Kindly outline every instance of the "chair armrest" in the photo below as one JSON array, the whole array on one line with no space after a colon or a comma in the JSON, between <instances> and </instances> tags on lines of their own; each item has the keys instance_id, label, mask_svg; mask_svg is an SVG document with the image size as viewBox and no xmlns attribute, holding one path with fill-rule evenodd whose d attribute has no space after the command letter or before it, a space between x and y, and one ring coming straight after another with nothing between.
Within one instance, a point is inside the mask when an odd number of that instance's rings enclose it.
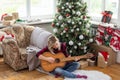
<instances>
[{"instance_id":1,"label":"chair armrest","mask_svg":"<svg viewBox=\"0 0 120 80\"><path fill-rule=\"evenodd\" d=\"M14 40L16 39L10 38L6 38L8 39L4 39L2 42L3 55L5 55L5 57L10 56L14 61L16 58L20 58L19 47L16 41Z\"/></svg>"}]
</instances>

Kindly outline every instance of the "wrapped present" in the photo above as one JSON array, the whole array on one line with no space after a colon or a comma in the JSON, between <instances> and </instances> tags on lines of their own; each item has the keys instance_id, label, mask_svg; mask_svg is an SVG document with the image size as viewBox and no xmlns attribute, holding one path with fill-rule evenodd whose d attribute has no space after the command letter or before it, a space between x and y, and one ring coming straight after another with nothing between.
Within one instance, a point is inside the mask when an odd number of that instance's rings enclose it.
<instances>
[{"instance_id":1,"label":"wrapped present","mask_svg":"<svg viewBox=\"0 0 120 80\"><path fill-rule=\"evenodd\" d=\"M88 67L88 61L79 61L80 63L80 69L82 69L86 67Z\"/></svg>"},{"instance_id":2,"label":"wrapped present","mask_svg":"<svg viewBox=\"0 0 120 80\"><path fill-rule=\"evenodd\" d=\"M101 22L108 23L110 23L112 16L113 12L109 11L106 11L102 12L102 14L103 16Z\"/></svg>"}]
</instances>

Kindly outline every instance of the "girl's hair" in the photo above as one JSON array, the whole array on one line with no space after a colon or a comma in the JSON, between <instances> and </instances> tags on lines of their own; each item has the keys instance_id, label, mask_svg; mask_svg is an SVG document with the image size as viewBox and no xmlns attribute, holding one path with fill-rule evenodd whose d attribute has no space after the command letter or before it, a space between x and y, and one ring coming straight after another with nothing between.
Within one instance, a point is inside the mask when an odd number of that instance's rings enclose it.
<instances>
[{"instance_id":1,"label":"girl's hair","mask_svg":"<svg viewBox=\"0 0 120 80\"><path fill-rule=\"evenodd\" d=\"M53 49L53 45L57 42L55 41L59 41L58 38L53 35L51 35L48 39L48 48L50 51L50 52L54 54Z\"/></svg>"}]
</instances>

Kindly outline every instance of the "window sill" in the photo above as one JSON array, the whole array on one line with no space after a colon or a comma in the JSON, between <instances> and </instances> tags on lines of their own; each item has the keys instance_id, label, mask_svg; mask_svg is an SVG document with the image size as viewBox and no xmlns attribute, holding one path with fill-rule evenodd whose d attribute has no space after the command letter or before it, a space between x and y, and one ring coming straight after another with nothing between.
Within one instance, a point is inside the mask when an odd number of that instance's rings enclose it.
<instances>
[{"instance_id":1,"label":"window sill","mask_svg":"<svg viewBox=\"0 0 120 80\"><path fill-rule=\"evenodd\" d=\"M31 25L37 25L46 23L50 23L54 20L52 19L43 19L41 20L34 20L23 22L17 22L17 24L18 24Z\"/></svg>"}]
</instances>

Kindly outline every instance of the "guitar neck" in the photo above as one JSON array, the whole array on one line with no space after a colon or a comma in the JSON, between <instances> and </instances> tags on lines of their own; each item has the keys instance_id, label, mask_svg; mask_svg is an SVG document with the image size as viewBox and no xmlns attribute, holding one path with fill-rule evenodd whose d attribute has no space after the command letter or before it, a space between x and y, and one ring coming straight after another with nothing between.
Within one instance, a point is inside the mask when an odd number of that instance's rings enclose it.
<instances>
[{"instance_id":1,"label":"guitar neck","mask_svg":"<svg viewBox=\"0 0 120 80\"><path fill-rule=\"evenodd\" d=\"M84 56L77 56L64 58L60 59L61 62L70 61L75 60L77 58L78 59L82 59L87 57L83 55Z\"/></svg>"}]
</instances>

